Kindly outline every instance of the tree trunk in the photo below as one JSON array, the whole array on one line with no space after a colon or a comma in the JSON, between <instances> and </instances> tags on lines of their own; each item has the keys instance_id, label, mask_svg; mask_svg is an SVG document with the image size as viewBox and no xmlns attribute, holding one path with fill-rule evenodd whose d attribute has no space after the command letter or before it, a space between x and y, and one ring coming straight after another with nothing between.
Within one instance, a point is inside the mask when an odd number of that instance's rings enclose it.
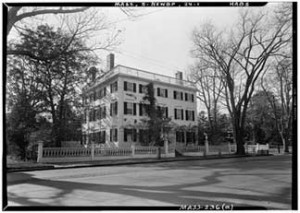
<instances>
[{"instance_id":1,"label":"tree trunk","mask_svg":"<svg viewBox=\"0 0 300 213\"><path fill-rule=\"evenodd\" d=\"M236 154L239 155L245 155L244 140L243 133L243 129L239 127L236 126L235 129L235 139L237 147L237 151Z\"/></svg>"}]
</instances>

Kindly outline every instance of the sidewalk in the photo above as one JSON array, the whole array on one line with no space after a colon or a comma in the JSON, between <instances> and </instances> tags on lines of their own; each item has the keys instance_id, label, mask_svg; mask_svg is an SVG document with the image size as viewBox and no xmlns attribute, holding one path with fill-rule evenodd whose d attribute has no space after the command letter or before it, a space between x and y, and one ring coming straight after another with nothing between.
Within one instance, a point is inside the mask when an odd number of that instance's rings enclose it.
<instances>
[{"instance_id":1,"label":"sidewalk","mask_svg":"<svg viewBox=\"0 0 300 213\"><path fill-rule=\"evenodd\" d=\"M87 167L110 166L124 165L139 164L152 163L171 162L175 161L198 160L220 159L229 158L251 157L260 156L264 155L244 155L242 156L233 154L224 155L220 156L219 155L215 155L196 157L185 156L179 157L165 158L157 159L149 158L131 159L113 160L91 161L69 163L43 163L27 162L15 164L8 164L6 170L8 172L15 172L27 171L44 170L57 169L80 168Z\"/></svg>"}]
</instances>

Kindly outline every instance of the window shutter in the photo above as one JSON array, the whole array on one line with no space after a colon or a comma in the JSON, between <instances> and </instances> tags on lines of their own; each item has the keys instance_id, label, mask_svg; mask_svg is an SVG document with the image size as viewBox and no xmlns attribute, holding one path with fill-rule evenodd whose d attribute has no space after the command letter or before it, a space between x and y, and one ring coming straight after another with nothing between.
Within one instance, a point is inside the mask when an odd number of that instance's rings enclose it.
<instances>
[{"instance_id":1,"label":"window shutter","mask_svg":"<svg viewBox=\"0 0 300 213\"><path fill-rule=\"evenodd\" d=\"M115 102L115 114L118 115L118 102Z\"/></svg>"},{"instance_id":2,"label":"window shutter","mask_svg":"<svg viewBox=\"0 0 300 213\"><path fill-rule=\"evenodd\" d=\"M133 86L133 92L136 92L136 83L134 83Z\"/></svg>"},{"instance_id":3,"label":"window shutter","mask_svg":"<svg viewBox=\"0 0 300 213\"><path fill-rule=\"evenodd\" d=\"M106 106L104 106L103 109L103 118L106 118Z\"/></svg>"},{"instance_id":4,"label":"window shutter","mask_svg":"<svg viewBox=\"0 0 300 213\"><path fill-rule=\"evenodd\" d=\"M181 120L184 120L184 111L185 110L181 109L181 117L182 115Z\"/></svg>"},{"instance_id":5,"label":"window shutter","mask_svg":"<svg viewBox=\"0 0 300 213\"><path fill-rule=\"evenodd\" d=\"M110 87L110 92L113 93L113 84L111 84Z\"/></svg>"},{"instance_id":6,"label":"window shutter","mask_svg":"<svg viewBox=\"0 0 300 213\"><path fill-rule=\"evenodd\" d=\"M106 131L103 131L103 141L105 144L106 140Z\"/></svg>"},{"instance_id":7,"label":"window shutter","mask_svg":"<svg viewBox=\"0 0 300 213\"><path fill-rule=\"evenodd\" d=\"M196 112L192 111L192 120L195 121L195 113Z\"/></svg>"},{"instance_id":8,"label":"window shutter","mask_svg":"<svg viewBox=\"0 0 300 213\"><path fill-rule=\"evenodd\" d=\"M185 101L188 101L188 95L189 94L185 93Z\"/></svg>"},{"instance_id":9,"label":"window shutter","mask_svg":"<svg viewBox=\"0 0 300 213\"><path fill-rule=\"evenodd\" d=\"M174 114L176 120L177 118L177 109L174 109Z\"/></svg>"},{"instance_id":10,"label":"window shutter","mask_svg":"<svg viewBox=\"0 0 300 213\"><path fill-rule=\"evenodd\" d=\"M142 86L143 85L139 84L139 93L142 93Z\"/></svg>"},{"instance_id":11,"label":"window shutter","mask_svg":"<svg viewBox=\"0 0 300 213\"><path fill-rule=\"evenodd\" d=\"M133 108L134 113L133 111L134 115L136 115L136 103L133 104L134 110Z\"/></svg>"},{"instance_id":12,"label":"window shutter","mask_svg":"<svg viewBox=\"0 0 300 213\"><path fill-rule=\"evenodd\" d=\"M168 107L166 107L166 116L168 119Z\"/></svg>"},{"instance_id":13,"label":"window shutter","mask_svg":"<svg viewBox=\"0 0 300 213\"><path fill-rule=\"evenodd\" d=\"M128 82L124 81L124 91L127 91L127 83Z\"/></svg>"},{"instance_id":14,"label":"window shutter","mask_svg":"<svg viewBox=\"0 0 300 213\"><path fill-rule=\"evenodd\" d=\"M192 93L191 96L192 102L194 102L194 95Z\"/></svg>"},{"instance_id":15,"label":"window shutter","mask_svg":"<svg viewBox=\"0 0 300 213\"><path fill-rule=\"evenodd\" d=\"M168 95L168 90L166 88L165 92L165 96L167 99Z\"/></svg>"},{"instance_id":16,"label":"window shutter","mask_svg":"<svg viewBox=\"0 0 300 213\"><path fill-rule=\"evenodd\" d=\"M115 133L114 137L115 141L118 141L118 129L115 129Z\"/></svg>"},{"instance_id":17,"label":"window shutter","mask_svg":"<svg viewBox=\"0 0 300 213\"><path fill-rule=\"evenodd\" d=\"M188 110L184 111L186 112L186 120L188 120Z\"/></svg>"},{"instance_id":18,"label":"window shutter","mask_svg":"<svg viewBox=\"0 0 300 213\"><path fill-rule=\"evenodd\" d=\"M124 129L124 142L127 142L127 129Z\"/></svg>"},{"instance_id":19,"label":"window shutter","mask_svg":"<svg viewBox=\"0 0 300 213\"><path fill-rule=\"evenodd\" d=\"M127 112L127 102L124 102L124 113L126 116Z\"/></svg>"},{"instance_id":20,"label":"window shutter","mask_svg":"<svg viewBox=\"0 0 300 213\"><path fill-rule=\"evenodd\" d=\"M113 135L112 137L113 129L110 129L110 142L114 141L113 140Z\"/></svg>"},{"instance_id":21,"label":"window shutter","mask_svg":"<svg viewBox=\"0 0 300 213\"><path fill-rule=\"evenodd\" d=\"M142 104L140 102L139 107L139 115L142 116Z\"/></svg>"},{"instance_id":22,"label":"window shutter","mask_svg":"<svg viewBox=\"0 0 300 213\"><path fill-rule=\"evenodd\" d=\"M113 106L112 102L110 105L110 116L112 116Z\"/></svg>"},{"instance_id":23,"label":"window shutter","mask_svg":"<svg viewBox=\"0 0 300 213\"><path fill-rule=\"evenodd\" d=\"M176 91L173 92L174 99L176 99Z\"/></svg>"},{"instance_id":24,"label":"window shutter","mask_svg":"<svg viewBox=\"0 0 300 213\"><path fill-rule=\"evenodd\" d=\"M133 129L132 133L133 131L133 141L136 142L137 140L137 130L135 129Z\"/></svg>"},{"instance_id":25,"label":"window shutter","mask_svg":"<svg viewBox=\"0 0 300 213\"><path fill-rule=\"evenodd\" d=\"M181 94L181 100L183 100L183 92L179 93Z\"/></svg>"},{"instance_id":26,"label":"window shutter","mask_svg":"<svg viewBox=\"0 0 300 213\"><path fill-rule=\"evenodd\" d=\"M157 88L157 96L160 96L160 88Z\"/></svg>"}]
</instances>

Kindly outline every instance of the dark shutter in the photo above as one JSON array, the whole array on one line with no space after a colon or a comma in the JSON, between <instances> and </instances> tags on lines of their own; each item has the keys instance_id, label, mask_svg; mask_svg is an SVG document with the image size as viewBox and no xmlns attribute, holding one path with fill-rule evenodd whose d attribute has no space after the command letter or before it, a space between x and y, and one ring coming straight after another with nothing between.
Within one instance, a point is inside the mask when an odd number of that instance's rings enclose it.
<instances>
[{"instance_id":1,"label":"dark shutter","mask_svg":"<svg viewBox=\"0 0 300 213\"><path fill-rule=\"evenodd\" d=\"M181 100L183 100L183 92L179 93L181 94Z\"/></svg>"},{"instance_id":2,"label":"dark shutter","mask_svg":"<svg viewBox=\"0 0 300 213\"><path fill-rule=\"evenodd\" d=\"M196 112L192 111L192 120L195 121L195 113Z\"/></svg>"},{"instance_id":3,"label":"dark shutter","mask_svg":"<svg viewBox=\"0 0 300 213\"><path fill-rule=\"evenodd\" d=\"M113 139L113 135L112 137L113 129L110 129L110 140L112 143Z\"/></svg>"},{"instance_id":4,"label":"dark shutter","mask_svg":"<svg viewBox=\"0 0 300 213\"><path fill-rule=\"evenodd\" d=\"M127 142L127 129L124 129L124 142Z\"/></svg>"},{"instance_id":5,"label":"dark shutter","mask_svg":"<svg viewBox=\"0 0 300 213\"><path fill-rule=\"evenodd\" d=\"M188 110L184 111L186 112L186 120L188 120Z\"/></svg>"},{"instance_id":6,"label":"dark shutter","mask_svg":"<svg viewBox=\"0 0 300 213\"><path fill-rule=\"evenodd\" d=\"M113 103L116 105L114 107L115 111L115 115L119 114L118 113L118 102Z\"/></svg>"},{"instance_id":7,"label":"dark shutter","mask_svg":"<svg viewBox=\"0 0 300 213\"><path fill-rule=\"evenodd\" d=\"M188 95L189 94L185 93L185 101L188 101Z\"/></svg>"},{"instance_id":8,"label":"dark shutter","mask_svg":"<svg viewBox=\"0 0 300 213\"><path fill-rule=\"evenodd\" d=\"M174 99L176 99L176 91L173 92Z\"/></svg>"},{"instance_id":9,"label":"dark shutter","mask_svg":"<svg viewBox=\"0 0 300 213\"><path fill-rule=\"evenodd\" d=\"M157 88L157 96L160 96L160 88Z\"/></svg>"},{"instance_id":10,"label":"dark shutter","mask_svg":"<svg viewBox=\"0 0 300 213\"><path fill-rule=\"evenodd\" d=\"M166 116L168 119L168 107L166 107Z\"/></svg>"},{"instance_id":11,"label":"dark shutter","mask_svg":"<svg viewBox=\"0 0 300 213\"><path fill-rule=\"evenodd\" d=\"M191 96L192 102L194 102L194 95L192 93Z\"/></svg>"},{"instance_id":12,"label":"dark shutter","mask_svg":"<svg viewBox=\"0 0 300 213\"><path fill-rule=\"evenodd\" d=\"M169 90L165 89L165 96L167 99L168 95L168 91Z\"/></svg>"},{"instance_id":13,"label":"dark shutter","mask_svg":"<svg viewBox=\"0 0 300 213\"><path fill-rule=\"evenodd\" d=\"M124 113L126 116L127 112L127 102L124 102Z\"/></svg>"},{"instance_id":14,"label":"dark shutter","mask_svg":"<svg viewBox=\"0 0 300 213\"><path fill-rule=\"evenodd\" d=\"M124 91L127 91L127 83L128 82L124 81Z\"/></svg>"},{"instance_id":15,"label":"dark shutter","mask_svg":"<svg viewBox=\"0 0 300 213\"><path fill-rule=\"evenodd\" d=\"M104 106L103 109L103 116L101 117L106 118L106 106Z\"/></svg>"},{"instance_id":16,"label":"dark shutter","mask_svg":"<svg viewBox=\"0 0 300 213\"><path fill-rule=\"evenodd\" d=\"M174 109L174 114L176 120L177 118L177 109Z\"/></svg>"},{"instance_id":17,"label":"dark shutter","mask_svg":"<svg viewBox=\"0 0 300 213\"><path fill-rule=\"evenodd\" d=\"M115 129L114 137L114 141L118 141L118 129Z\"/></svg>"},{"instance_id":18,"label":"dark shutter","mask_svg":"<svg viewBox=\"0 0 300 213\"><path fill-rule=\"evenodd\" d=\"M110 116L112 116L113 106L112 102L110 105Z\"/></svg>"},{"instance_id":19,"label":"dark shutter","mask_svg":"<svg viewBox=\"0 0 300 213\"><path fill-rule=\"evenodd\" d=\"M105 144L106 140L106 131L103 131L103 141Z\"/></svg>"},{"instance_id":20,"label":"dark shutter","mask_svg":"<svg viewBox=\"0 0 300 213\"><path fill-rule=\"evenodd\" d=\"M133 129L132 133L133 131L133 141L136 142L137 140L137 130L135 129Z\"/></svg>"},{"instance_id":21,"label":"dark shutter","mask_svg":"<svg viewBox=\"0 0 300 213\"><path fill-rule=\"evenodd\" d=\"M142 86L143 85L139 84L139 93L142 93Z\"/></svg>"},{"instance_id":22,"label":"dark shutter","mask_svg":"<svg viewBox=\"0 0 300 213\"><path fill-rule=\"evenodd\" d=\"M140 102L139 107L139 115L142 116L142 106L143 106Z\"/></svg>"},{"instance_id":23,"label":"dark shutter","mask_svg":"<svg viewBox=\"0 0 300 213\"><path fill-rule=\"evenodd\" d=\"M136 115L136 103L134 103L133 106L133 114Z\"/></svg>"},{"instance_id":24,"label":"dark shutter","mask_svg":"<svg viewBox=\"0 0 300 213\"><path fill-rule=\"evenodd\" d=\"M136 83L133 83L133 92L136 92Z\"/></svg>"},{"instance_id":25,"label":"dark shutter","mask_svg":"<svg viewBox=\"0 0 300 213\"><path fill-rule=\"evenodd\" d=\"M110 87L110 92L113 93L113 84L111 84Z\"/></svg>"},{"instance_id":26,"label":"dark shutter","mask_svg":"<svg viewBox=\"0 0 300 213\"><path fill-rule=\"evenodd\" d=\"M182 116L181 120L184 120L184 111L185 110L181 109L181 116Z\"/></svg>"}]
</instances>

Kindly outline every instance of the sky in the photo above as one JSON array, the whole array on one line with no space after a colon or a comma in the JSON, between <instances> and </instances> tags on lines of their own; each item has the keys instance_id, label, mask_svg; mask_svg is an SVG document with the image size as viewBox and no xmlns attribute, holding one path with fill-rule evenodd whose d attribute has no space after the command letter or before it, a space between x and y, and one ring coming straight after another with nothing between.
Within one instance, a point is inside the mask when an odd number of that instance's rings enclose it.
<instances>
[{"instance_id":1,"label":"sky","mask_svg":"<svg viewBox=\"0 0 300 213\"><path fill-rule=\"evenodd\" d=\"M194 61L190 53L193 46L192 41L192 32L195 28L208 21L212 22L219 29L230 30L237 20L240 8L236 7L151 7L145 8L139 7L133 13L139 15L144 15L133 19L129 18L118 8L113 8L102 10L107 14L109 19L116 22L116 27L123 30L122 35L123 43L114 51L115 57L115 64L120 64L156 73L158 73L174 77L177 71L182 71L185 77L188 72L188 68ZM255 10L261 8L252 8Z\"/></svg>"},{"instance_id":2,"label":"sky","mask_svg":"<svg viewBox=\"0 0 300 213\"><path fill-rule=\"evenodd\" d=\"M167 8L141 8L135 11L136 14L146 14L133 20L131 19L117 23L117 27L124 29L123 34L123 43L115 50L115 63L153 72L175 77L175 72L180 71L186 73L188 67L193 61L190 52L192 48L192 44L191 37L193 29L202 23L210 20L220 28L231 26L238 16L238 8L180 8L178 7L174 8L171 7ZM114 18L122 20L127 16L118 10L114 9ZM111 10L109 14L113 14Z\"/></svg>"}]
</instances>

